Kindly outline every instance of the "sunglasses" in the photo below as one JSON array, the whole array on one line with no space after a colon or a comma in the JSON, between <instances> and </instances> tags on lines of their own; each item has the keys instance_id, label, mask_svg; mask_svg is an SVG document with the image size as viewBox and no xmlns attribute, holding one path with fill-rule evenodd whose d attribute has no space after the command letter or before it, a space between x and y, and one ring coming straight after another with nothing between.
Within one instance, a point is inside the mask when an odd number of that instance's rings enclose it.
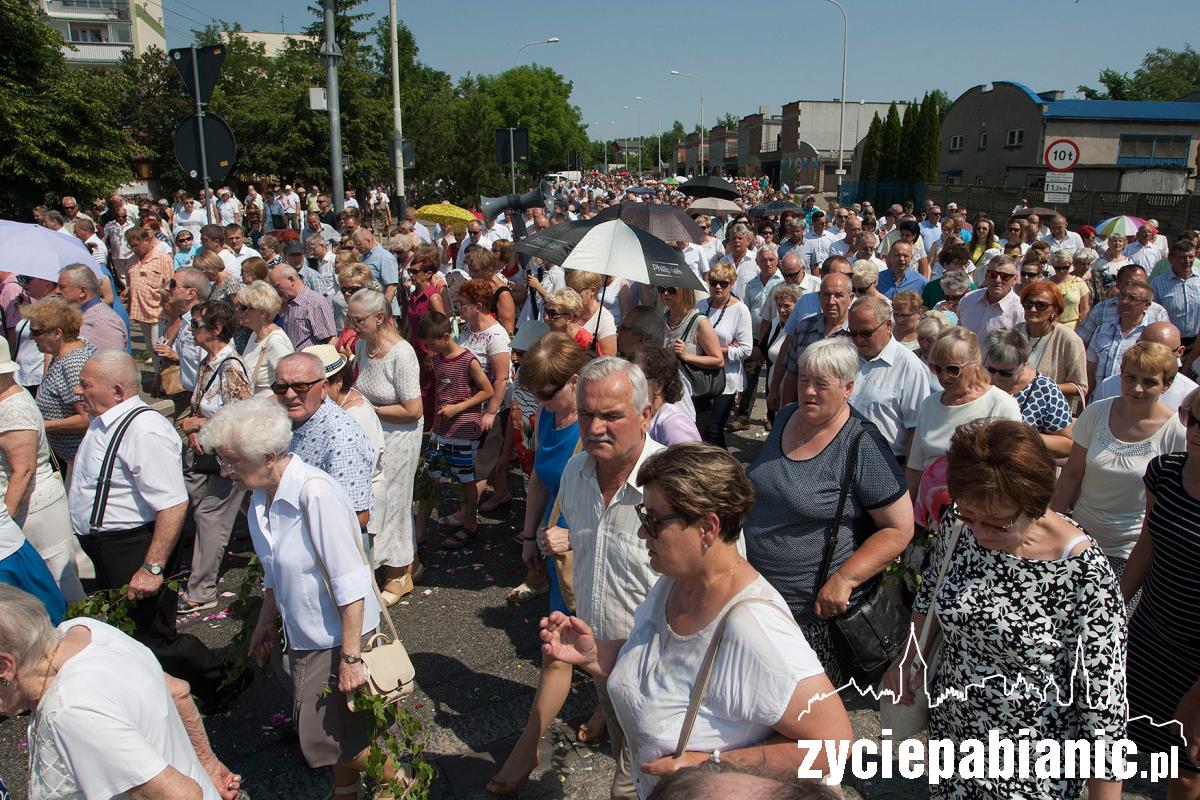
<instances>
[{"instance_id":1,"label":"sunglasses","mask_svg":"<svg viewBox=\"0 0 1200 800\"><path fill-rule=\"evenodd\" d=\"M238 313L243 313L251 310L251 307L245 304L239 303L233 305Z\"/></svg>"},{"instance_id":2,"label":"sunglasses","mask_svg":"<svg viewBox=\"0 0 1200 800\"><path fill-rule=\"evenodd\" d=\"M1022 307L1027 310L1031 310L1037 312L1041 312L1053 305L1049 302L1030 299L1026 300L1022 301Z\"/></svg>"},{"instance_id":3,"label":"sunglasses","mask_svg":"<svg viewBox=\"0 0 1200 800\"><path fill-rule=\"evenodd\" d=\"M316 385L323 382L326 379L322 378L316 380L300 382L287 383L279 382L270 384L271 391L278 396L283 396L290 390L294 392L298 395L304 395Z\"/></svg>"},{"instance_id":4,"label":"sunglasses","mask_svg":"<svg viewBox=\"0 0 1200 800\"><path fill-rule=\"evenodd\" d=\"M551 309L547 309L543 312L543 316L547 319L553 319L568 318L572 316L569 312Z\"/></svg>"},{"instance_id":5,"label":"sunglasses","mask_svg":"<svg viewBox=\"0 0 1200 800\"><path fill-rule=\"evenodd\" d=\"M886 320L878 324L873 328L869 330L853 330L847 329L846 332L851 339L860 338L869 338L886 323Z\"/></svg>"},{"instance_id":6,"label":"sunglasses","mask_svg":"<svg viewBox=\"0 0 1200 800\"><path fill-rule=\"evenodd\" d=\"M203 329L209 326L203 321L194 318L189 321L189 326L194 329Z\"/></svg>"},{"instance_id":7,"label":"sunglasses","mask_svg":"<svg viewBox=\"0 0 1200 800\"><path fill-rule=\"evenodd\" d=\"M714 279L709 279L708 283L711 288L726 288L730 286L731 281Z\"/></svg>"},{"instance_id":8,"label":"sunglasses","mask_svg":"<svg viewBox=\"0 0 1200 800\"><path fill-rule=\"evenodd\" d=\"M341 289L341 293L346 296L349 296L366 287L362 286L342 286Z\"/></svg>"},{"instance_id":9,"label":"sunglasses","mask_svg":"<svg viewBox=\"0 0 1200 800\"><path fill-rule=\"evenodd\" d=\"M871 285L866 287L854 287L853 290L854 294L861 296L867 295L871 290Z\"/></svg>"},{"instance_id":10,"label":"sunglasses","mask_svg":"<svg viewBox=\"0 0 1200 800\"><path fill-rule=\"evenodd\" d=\"M957 378L961 373L963 368L967 364L958 364L940 365L933 363L928 364L930 370L939 377L943 375L950 378Z\"/></svg>"},{"instance_id":11,"label":"sunglasses","mask_svg":"<svg viewBox=\"0 0 1200 800\"><path fill-rule=\"evenodd\" d=\"M176 289L178 285L177 280L173 278L168 281L167 288L171 290Z\"/></svg>"},{"instance_id":12,"label":"sunglasses","mask_svg":"<svg viewBox=\"0 0 1200 800\"><path fill-rule=\"evenodd\" d=\"M676 287L671 287L661 286L657 287L659 294L664 294L669 296L673 296L677 294L677 290Z\"/></svg>"},{"instance_id":13,"label":"sunglasses","mask_svg":"<svg viewBox=\"0 0 1200 800\"><path fill-rule=\"evenodd\" d=\"M948 302L955 303L959 302L966 294L950 295L946 294L944 300Z\"/></svg>"},{"instance_id":14,"label":"sunglasses","mask_svg":"<svg viewBox=\"0 0 1200 800\"><path fill-rule=\"evenodd\" d=\"M31 337L36 338L48 333L50 329L37 329L30 327L28 331Z\"/></svg>"},{"instance_id":15,"label":"sunglasses","mask_svg":"<svg viewBox=\"0 0 1200 800\"><path fill-rule=\"evenodd\" d=\"M1011 378L1020 370L1020 366L1007 369L1003 369L987 365L986 368L989 373L1006 378Z\"/></svg>"},{"instance_id":16,"label":"sunglasses","mask_svg":"<svg viewBox=\"0 0 1200 800\"><path fill-rule=\"evenodd\" d=\"M549 390L540 390L534 392L535 396L543 402L547 402L551 400L562 391L566 384L565 383Z\"/></svg>"},{"instance_id":17,"label":"sunglasses","mask_svg":"<svg viewBox=\"0 0 1200 800\"><path fill-rule=\"evenodd\" d=\"M1000 272L996 270L986 270L986 279L1006 281L1014 279L1016 277L1016 273L1010 273Z\"/></svg>"},{"instance_id":18,"label":"sunglasses","mask_svg":"<svg viewBox=\"0 0 1200 800\"><path fill-rule=\"evenodd\" d=\"M685 519L684 515L678 513L660 516L657 516L650 512L643 503L639 503L634 506L635 512L641 524L646 530L650 538L657 539L660 533L659 525L668 521L678 519Z\"/></svg>"}]
</instances>

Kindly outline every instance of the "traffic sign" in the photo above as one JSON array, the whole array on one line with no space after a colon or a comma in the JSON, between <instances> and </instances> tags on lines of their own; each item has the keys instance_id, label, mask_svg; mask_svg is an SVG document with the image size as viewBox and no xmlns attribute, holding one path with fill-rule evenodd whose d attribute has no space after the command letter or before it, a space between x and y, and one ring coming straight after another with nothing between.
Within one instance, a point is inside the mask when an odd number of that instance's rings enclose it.
<instances>
[{"instance_id":1,"label":"traffic sign","mask_svg":"<svg viewBox=\"0 0 1200 800\"><path fill-rule=\"evenodd\" d=\"M1044 195L1044 202L1048 204L1063 203L1070 203L1070 193L1058 193L1046 192Z\"/></svg>"},{"instance_id":2,"label":"traffic sign","mask_svg":"<svg viewBox=\"0 0 1200 800\"><path fill-rule=\"evenodd\" d=\"M1074 173L1064 173L1050 172L1046 174L1044 182L1044 191L1050 193L1065 193L1069 194L1073 189L1073 181Z\"/></svg>"},{"instance_id":3,"label":"traffic sign","mask_svg":"<svg viewBox=\"0 0 1200 800\"><path fill-rule=\"evenodd\" d=\"M225 179L232 170L236 160L236 143L230 126L220 117L210 112L203 116L204 125L203 134L207 159L207 174L210 182L219 183ZM177 127L175 134L175 153L182 170L193 179L200 180L202 176L197 117L193 114L185 118Z\"/></svg>"},{"instance_id":4,"label":"traffic sign","mask_svg":"<svg viewBox=\"0 0 1200 800\"><path fill-rule=\"evenodd\" d=\"M181 78L186 91L201 103L208 104L226 54L225 45L213 45L196 49L196 71L193 73L192 48L174 48L169 51L169 56ZM197 87L200 96L196 98Z\"/></svg>"},{"instance_id":5,"label":"traffic sign","mask_svg":"<svg viewBox=\"0 0 1200 800\"><path fill-rule=\"evenodd\" d=\"M1045 150L1044 159L1047 167L1054 172L1069 172L1080 161L1080 148L1074 141L1067 139L1059 139L1050 143Z\"/></svg>"}]
</instances>

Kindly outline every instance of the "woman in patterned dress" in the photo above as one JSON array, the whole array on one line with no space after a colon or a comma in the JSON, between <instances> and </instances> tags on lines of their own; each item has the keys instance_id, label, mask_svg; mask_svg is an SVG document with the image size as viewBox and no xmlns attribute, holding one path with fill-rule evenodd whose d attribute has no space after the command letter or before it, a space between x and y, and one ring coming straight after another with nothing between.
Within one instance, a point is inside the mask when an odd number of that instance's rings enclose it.
<instances>
[{"instance_id":1,"label":"woman in patterned dress","mask_svg":"<svg viewBox=\"0 0 1200 800\"><path fill-rule=\"evenodd\" d=\"M70 466L89 424L84 404L75 392L83 366L97 350L88 340L78 338L82 322L82 312L61 297L54 296L45 298L21 309L23 317L29 321L29 335L35 341L39 352L51 356L37 394L37 405L45 420L45 430L54 455L59 460L65 480L70 474Z\"/></svg>"},{"instance_id":2,"label":"woman in patterned dress","mask_svg":"<svg viewBox=\"0 0 1200 800\"><path fill-rule=\"evenodd\" d=\"M986 742L993 731L1014 742L1028 728L1043 740L1092 740L1098 733L1110 742L1124 738L1126 721L1124 658L1124 607L1115 575L1097 544L1071 520L1049 509L1056 466L1038 434L1026 423L1008 420L976 420L957 428L948 453L949 491L955 503L945 512L911 619L919 632L936 590L936 620L931 627L942 635L942 648L926 684L930 701L929 736L959 743L974 737ZM1079 797L1085 780L1060 777L968 778L956 775L930 788L932 798L1020 798L1047 800ZM885 683L903 705L912 702L909 686L926 679L911 652L888 672ZM1121 782L1088 779L1089 800L1120 798ZM953 541L941 585L937 577Z\"/></svg>"},{"instance_id":3,"label":"woman in patterned dress","mask_svg":"<svg viewBox=\"0 0 1200 800\"><path fill-rule=\"evenodd\" d=\"M993 384L998 388L1009 393L1016 399L1025 422L1039 432L1045 445L1055 457L1066 458L1072 447L1071 430L1073 420L1068 402L1055 382L1028 365L1030 342L1023 332L1015 329L996 329L987 335L984 363Z\"/></svg>"}]
</instances>

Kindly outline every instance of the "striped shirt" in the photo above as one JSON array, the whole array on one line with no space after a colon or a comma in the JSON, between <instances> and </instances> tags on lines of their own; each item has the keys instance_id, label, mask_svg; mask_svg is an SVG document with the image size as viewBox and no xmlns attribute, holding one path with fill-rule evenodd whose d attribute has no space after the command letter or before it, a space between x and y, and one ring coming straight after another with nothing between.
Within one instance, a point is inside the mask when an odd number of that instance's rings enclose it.
<instances>
[{"instance_id":1,"label":"striped shirt","mask_svg":"<svg viewBox=\"0 0 1200 800\"><path fill-rule=\"evenodd\" d=\"M305 286L294 299L287 301L282 310L282 328L292 342L295 350L299 351L311 345L326 343L338 333L333 321L332 308L328 299Z\"/></svg>"},{"instance_id":2,"label":"striped shirt","mask_svg":"<svg viewBox=\"0 0 1200 800\"><path fill-rule=\"evenodd\" d=\"M446 406L464 402L476 393L471 377L471 365L479 361L470 350L464 349L458 356L447 358L435 353L433 357L433 372L436 395L436 407L438 412L433 423L432 432L448 439L474 439L480 437L482 430L482 403L448 418L439 413Z\"/></svg>"},{"instance_id":3,"label":"striped shirt","mask_svg":"<svg viewBox=\"0 0 1200 800\"><path fill-rule=\"evenodd\" d=\"M1113 297L1094 305L1087 317L1077 325L1076 332L1085 343L1089 342L1096 330L1108 323L1115 321L1118 317L1117 303L1119 298ZM1165 308L1157 303L1152 301L1145 314L1144 320L1147 325L1170 320Z\"/></svg>"},{"instance_id":4,"label":"striped shirt","mask_svg":"<svg viewBox=\"0 0 1200 800\"><path fill-rule=\"evenodd\" d=\"M1122 331L1119 319L1115 319L1099 328L1089 342L1086 353L1087 362L1096 364L1094 384L1097 386L1110 376L1120 372L1122 358L1126 350L1138 341L1148 323L1144 312L1141 320L1128 334Z\"/></svg>"},{"instance_id":5,"label":"striped shirt","mask_svg":"<svg viewBox=\"0 0 1200 800\"><path fill-rule=\"evenodd\" d=\"M1200 277L1190 272L1186 279L1181 279L1171 271L1153 279L1150 283L1155 298L1166 311L1172 323L1177 327L1184 338L1195 337L1200 329Z\"/></svg>"}]
</instances>

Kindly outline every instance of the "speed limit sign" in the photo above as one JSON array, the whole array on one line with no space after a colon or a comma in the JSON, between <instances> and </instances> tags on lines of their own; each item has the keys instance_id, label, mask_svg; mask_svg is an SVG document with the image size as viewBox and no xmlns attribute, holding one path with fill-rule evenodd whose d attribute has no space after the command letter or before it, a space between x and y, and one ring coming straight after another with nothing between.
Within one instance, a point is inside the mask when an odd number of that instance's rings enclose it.
<instances>
[{"instance_id":1,"label":"speed limit sign","mask_svg":"<svg viewBox=\"0 0 1200 800\"><path fill-rule=\"evenodd\" d=\"M1080 157L1080 151L1078 146L1074 141L1067 139L1059 139L1050 143L1045 151L1044 158L1046 166L1052 171L1061 172L1067 172L1072 170L1078 162Z\"/></svg>"}]
</instances>

